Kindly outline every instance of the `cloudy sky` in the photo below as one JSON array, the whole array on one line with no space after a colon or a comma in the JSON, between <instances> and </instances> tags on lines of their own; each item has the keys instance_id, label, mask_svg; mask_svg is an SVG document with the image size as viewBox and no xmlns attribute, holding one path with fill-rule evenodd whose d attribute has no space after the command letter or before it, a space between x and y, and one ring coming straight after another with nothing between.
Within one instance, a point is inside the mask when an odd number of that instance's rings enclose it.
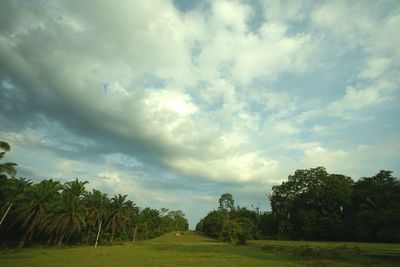
<instances>
[{"instance_id":1,"label":"cloudy sky","mask_svg":"<svg viewBox=\"0 0 400 267\"><path fill-rule=\"evenodd\" d=\"M239 205L260 205L263 210L270 208L265 193L297 169L325 166L330 173L342 173L353 177L372 176L381 169L393 170L399 177L400 127L400 1L388 1L224 1L161 1L0 0L0 139L9 142L12 148L6 159L18 163L18 174L36 181L47 178L55 178L65 182L76 177L90 181L89 188L97 188L111 195L118 193L126 194L140 206L164 207L182 210L188 215L192 229L198 220L215 207L221 193L231 192Z\"/></svg>"}]
</instances>

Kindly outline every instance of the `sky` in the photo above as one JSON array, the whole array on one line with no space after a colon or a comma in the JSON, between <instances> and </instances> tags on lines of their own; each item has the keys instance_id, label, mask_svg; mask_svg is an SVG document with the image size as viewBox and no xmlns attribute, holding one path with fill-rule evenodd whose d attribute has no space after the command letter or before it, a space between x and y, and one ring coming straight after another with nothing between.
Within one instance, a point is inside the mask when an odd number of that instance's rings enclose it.
<instances>
[{"instance_id":1,"label":"sky","mask_svg":"<svg viewBox=\"0 0 400 267\"><path fill-rule=\"evenodd\" d=\"M270 209L267 195L273 185L279 184L297 169L325 166L328 172L348 175L355 179L374 175L381 169L394 171L394 175L399 177L400 127L400 1L301 1L295 0L273 1L200 1L52 0L0 0L0 139L10 143L12 150L4 159L18 163L18 175L36 181L52 178L65 182L76 178L89 181L88 189L96 188L112 196L117 193L125 194L140 207L180 209L187 215L191 228L211 210L217 207L219 195L230 191L237 205Z\"/></svg>"}]
</instances>

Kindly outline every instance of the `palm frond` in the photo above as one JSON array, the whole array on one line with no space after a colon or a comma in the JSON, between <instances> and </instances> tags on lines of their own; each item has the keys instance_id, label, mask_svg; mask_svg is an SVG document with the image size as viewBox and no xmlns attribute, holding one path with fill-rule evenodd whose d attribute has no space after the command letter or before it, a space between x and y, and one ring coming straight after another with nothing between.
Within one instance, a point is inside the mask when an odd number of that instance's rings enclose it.
<instances>
[{"instance_id":1,"label":"palm frond","mask_svg":"<svg viewBox=\"0 0 400 267\"><path fill-rule=\"evenodd\" d=\"M16 165L17 167L17 164L16 163L8 162L6 163L0 164L0 173L6 173L12 176L15 176L17 172L15 168Z\"/></svg>"},{"instance_id":2,"label":"palm frond","mask_svg":"<svg viewBox=\"0 0 400 267\"><path fill-rule=\"evenodd\" d=\"M5 151L7 152L11 150L9 149L11 149L9 144L7 142L1 141L0 142L0 149Z\"/></svg>"}]
</instances>

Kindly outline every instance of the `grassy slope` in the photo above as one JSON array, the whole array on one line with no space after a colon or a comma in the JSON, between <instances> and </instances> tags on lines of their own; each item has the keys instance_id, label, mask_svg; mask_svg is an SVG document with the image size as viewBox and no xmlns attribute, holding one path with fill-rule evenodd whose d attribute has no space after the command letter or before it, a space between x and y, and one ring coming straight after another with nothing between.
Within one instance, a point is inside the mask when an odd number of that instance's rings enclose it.
<instances>
[{"instance_id":1,"label":"grassy slope","mask_svg":"<svg viewBox=\"0 0 400 267\"><path fill-rule=\"evenodd\" d=\"M11 266L15 267L22 266L110 266L244 266L248 267L255 266L363 266L367 265L374 266L400 266L400 244L337 243L329 242L301 242L279 241L252 241L246 246L237 246L229 245L192 233L188 233L178 236L172 233L153 240L112 246L99 246L96 250L92 247L42 248L29 248L21 250L0 250L0 266L4 267Z\"/></svg>"}]
</instances>

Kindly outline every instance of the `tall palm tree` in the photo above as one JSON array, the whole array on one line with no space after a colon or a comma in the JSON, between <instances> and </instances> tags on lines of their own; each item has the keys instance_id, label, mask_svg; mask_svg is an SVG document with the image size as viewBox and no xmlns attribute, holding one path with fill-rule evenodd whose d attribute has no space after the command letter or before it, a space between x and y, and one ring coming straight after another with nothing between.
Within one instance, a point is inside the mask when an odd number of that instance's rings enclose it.
<instances>
[{"instance_id":1,"label":"tall palm tree","mask_svg":"<svg viewBox=\"0 0 400 267\"><path fill-rule=\"evenodd\" d=\"M141 226L147 229L148 233L152 235L158 230L160 229L161 219L160 213L158 210L149 208L150 207L145 207L140 213L139 221L141 222Z\"/></svg>"},{"instance_id":2,"label":"tall palm tree","mask_svg":"<svg viewBox=\"0 0 400 267\"><path fill-rule=\"evenodd\" d=\"M78 235L82 232L86 225L85 221L86 209L82 200L77 196L66 190L61 193L60 199L56 202L54 204L50 212L44 219L43 227L45 232L49 235L48 243L56 243L60 246L65 240L69 240L74 234Z\"/></svg>"},{"instance_id":3,"label":"tall palm tree","mask_svg":"<svg viewBox=\"0 0 400 267\"><path fill-rule=\"evenodd\" d=\"M110 211L110 215L108 219L108 226L111 230L111 238L110 240L112 244L115 234L118 230L125 230L127 221L129 220L129 209L131 205L131 202L126 201L127 195L123 195L119 194L114 196L111 200Z\"/></svg>"},{"instance_id":4,"label":"tall palm tree","mask_svg":"<svg viewBox=\"0 0 400 267\"><path fill-rule=\"evenodd\" d=\"M0 226L1 226L12 207L15 203L19 201L24 194L30 187L32 183L29 179L23 178L18 179L14 178L9 179L6 177L0 177L0 191L1 200L0 203L0 209L3 215L0 221Z\"/></svg>"},{"instance_id":5,"label":"tall palm tree","mask_svg":"<svg viewBox=\"0 0 400 267\"><path fill-rule=\"evenodd\" d=\"M0 175L2 175L7 174L11 176L15 176L16 175L16 171L15 167L17 164L11 162L7 162L5 163L1 163L0 166ZM2 159L5 155L5 153L10 151L10 146L7 142L1 141L0 142L0 150L2 150L0 153L0 159Z\"/></svg>"},{"instance_id":6,"label":"tall palm tree","mask_svg":"<svg viewBox=\"0 0 400 267\"><path fill-rule=\"evenodd\" d=\"M34 185L28 190L19 203L17 209L16 207L16 212L19 218L22 222L22 228L25 232L23 237L20 243L20 246L24 246L25 242L30 242L34 234L38 229L41 222L45 215L48 210L48 206L59 197L59 192L62 188L62 185L57 181L51 180L44 180L39 183Z\"/></svg>"},{"instance_id":7,"label":"tall palm tree","mask_svg":"<svg viewBox=\"0 0 400 267\"><path fill-rule=\"evenodd\" d=\"M97 229L97 235L95 247L97 247L97 244L101 229L103 223L107 217L108 212L108 208L110 205L110 201L107 196L108 195L97 190L93 189L92 192L86 193L83 200L87 210L87 217L86 221L87 229L87 235L86 242L88 242L91 233Z\"/></svg>"},{"instance_id":8,"label":"tall palm tree","mask_svg":"<svg viewBox=\"0 0 400 267\"><path fill-rule=\"evenodd\" d=\"M13 176L12 177L16 175L17 171L16 171L15 167L17 164L11 162L7 162L5 163L1 163L0 166L0 177L2 186L0 188L0 200L5 203L0 203L0 211L1 211L3 215L1 218L0 222L0 226L1 226L7 215L12 207L14 203L11 199L15 199L15 193L11 198L11 194L6 193L11 188L9 188L3 184L8 184L7 175ZM10 146L7 142L1 141L0 142L0 159L2 159L5 155L5 153L10 151L11 147Z\"/></svg>"},{"instance_id":9,"label":"tall palm tree","mask_svg":"<svg viewBox=\"0 0 400 267\"><path fill-rule=\"evenodd\" d=\"M75 178L75 180L70 182L65 183L64 188L65 186L65 191L68 191L74 195L80 197L84 195L86 193L85 186L88 182L89 181L79 181L78 178Z\"/></svg>"},{"instance_id":10,"label":"tall palm tree","mask_svg":"<svg viewBox=\"0 0 400 267\"><path fill-rule=\"evenodd\" d=\"M85 181L79 181L76 177L75 181L64 183L64 190L61 194L59 201L55 202L49 214L44 219L43 228L49 235L48 243L54 242L61 246L64 240L68 240L75 234L80 234L86 226L86 222L85 219L87 211L83 201L83 197L86 191L84 186L89 182Z\"/></svg>"}]
</instances>

